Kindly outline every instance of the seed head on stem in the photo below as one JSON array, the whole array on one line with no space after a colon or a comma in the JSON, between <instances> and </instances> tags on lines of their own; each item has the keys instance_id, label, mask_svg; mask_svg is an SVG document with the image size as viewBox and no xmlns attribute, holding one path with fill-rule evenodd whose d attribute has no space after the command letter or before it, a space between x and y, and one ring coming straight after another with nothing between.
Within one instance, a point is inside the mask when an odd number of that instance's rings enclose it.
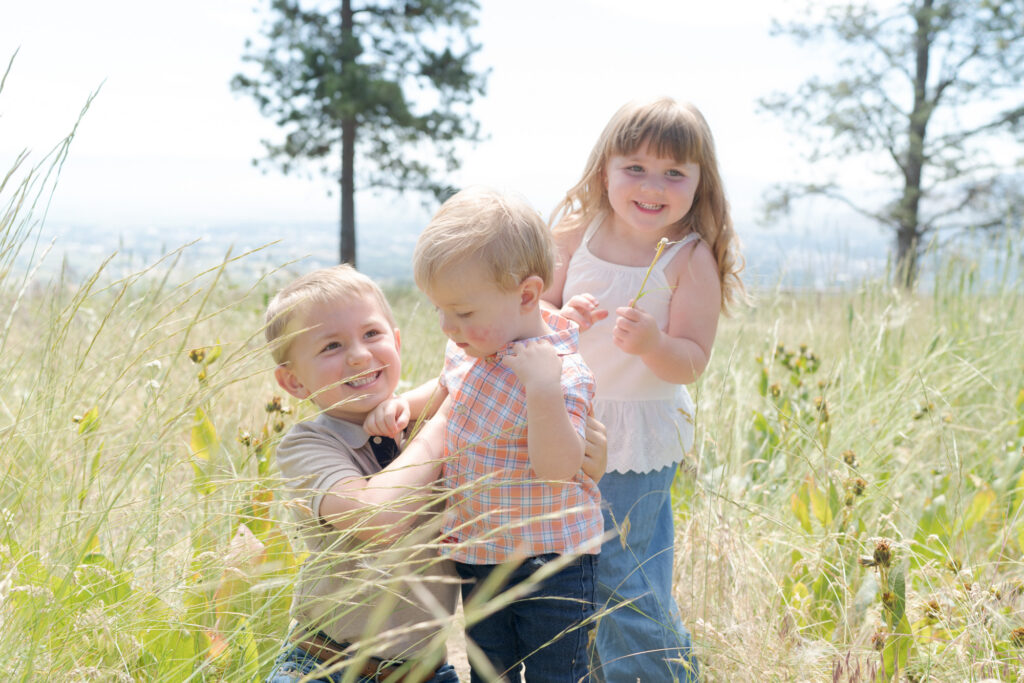
<instances>
[{"instance_id":1,"label":"seed head on stem","mask_svg":"<svg viewBox=\"0 0 1024 683\"><path fill-rule=\"evenodd\" d=\"M657 244L656 251L652 261L647 270L641 284L640 288L637 294L630 303L630 308L635 308L637 302L645 293L645 289L646 283L653 268L659 259L665 247L670 244L668 238L662 237Z\"/></svg>"}]
</instances>

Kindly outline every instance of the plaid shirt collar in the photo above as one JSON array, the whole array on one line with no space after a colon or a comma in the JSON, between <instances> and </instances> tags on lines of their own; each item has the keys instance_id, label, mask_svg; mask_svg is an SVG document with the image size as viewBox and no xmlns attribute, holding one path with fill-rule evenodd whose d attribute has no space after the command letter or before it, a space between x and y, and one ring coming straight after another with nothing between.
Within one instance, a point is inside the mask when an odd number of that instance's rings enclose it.
<instances>
[{"instance_id":1,"label":"plaid shirt collar","mask_svg":"<svg viewBox=\"0 0 1024 683\"><path fill-rule=\"evenodd\" d=\"M548 334L524 340L518 340L510 342L496 352L482 359L486 362L497 363L512 351L515 344L531 340L546 340L554 346L559 356L563 356L576 353L578 349L579 330L577 324L553 312L541 309L542 316L546 324L551 328L552 332Z\"/></svg>"}]
</instances>

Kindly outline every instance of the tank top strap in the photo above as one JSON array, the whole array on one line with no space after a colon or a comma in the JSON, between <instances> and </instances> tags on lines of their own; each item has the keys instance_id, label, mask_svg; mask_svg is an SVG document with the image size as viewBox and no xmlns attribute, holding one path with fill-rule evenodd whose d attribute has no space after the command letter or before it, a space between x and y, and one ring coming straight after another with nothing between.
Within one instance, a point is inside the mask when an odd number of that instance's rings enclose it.
<instances>
[{"instance_id":1,"label":"tank top strap","mask_svg":"<svg viewBox=\"0 0 1024 683\"><path fill-rule=\"evenodd\" d=\"M685 246L690 244L700 239L700 235L695 232L690 232L680 240L666 248L659 259L657 269L663 271L671 261L675 254Z\"/></svg>"},{"instance_id":2,"label":"tank top strap","mask_svg":"<svg viewBox=\"0 0 1024 683\"><path fill-rule=\"evenodd\" d=\"M603 221L605 215L603 212L599 212L589 224L585 230L581 243L589 248L589 242Z\"/></svg>"}]
</instances>

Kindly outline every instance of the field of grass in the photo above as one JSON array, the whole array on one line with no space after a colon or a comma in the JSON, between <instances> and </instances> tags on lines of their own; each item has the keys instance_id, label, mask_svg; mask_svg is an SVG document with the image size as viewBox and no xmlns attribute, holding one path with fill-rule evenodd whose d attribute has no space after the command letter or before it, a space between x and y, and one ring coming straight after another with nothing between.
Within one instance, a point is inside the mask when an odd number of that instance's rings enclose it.
<instances>
[{"instance_id":1,"label":"field of grass","mask_svg":"<svg viewBox=\"0 0 1024 683\"><path fill-rule=\"evenodd\" d=\"M913 296L877 281L838 293L758 292L755 305L723 321L710 369L693 389L698 402L697 440L677 478L677 595L707 681L848 681L891 680L931 681L1024 680L1024 286L1020 244L1008 241L983 279L972 259L949 252L935 262L935 284ZM8 680L113 681L253 681L267 671L287 626L291 582L304 556L292 538L288 510L274 497L273 445L283 429L311 412L277 390L260 329L267 298L292 274L286 266L254 283L240 278L234 256L205 273L189 272L187 249L135 274L113 276L100 265L90 277L40 281L32 271L45 249L34 240L63 147L40 167L6 175L0 191L0 492L0 669ZM439 370L442 342L432 309L411 289L390 292L402 328L405 381L416 384Z\"/></svg>"}]
</instances>

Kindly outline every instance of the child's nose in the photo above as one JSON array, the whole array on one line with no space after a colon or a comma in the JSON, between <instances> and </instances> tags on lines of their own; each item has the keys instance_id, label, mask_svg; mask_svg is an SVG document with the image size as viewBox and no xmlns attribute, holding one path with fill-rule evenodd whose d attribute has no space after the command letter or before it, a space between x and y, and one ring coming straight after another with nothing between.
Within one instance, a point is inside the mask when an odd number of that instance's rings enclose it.
<instances>
[{"instance_id":1,"label":"child's nose","mask_svg":"<svg viewBox=\"0 0 1024 683\"><path fill-rule=\"evenodd\" d=\"M442 313L440 316L440 325L443 333L450 336L450 334L455 330L451 316Z\"/></svg>"},{"instance_id":2,"label":"child's nose","mask_svg":"<svg viewBox=\"0 0 1024 683\"><path fill-rule=\"evenodd\" d=\"M347 362L351 365L360 365L365 363L371 356L369 349L365 345L357 343L351 346L347 358Z\"/></svg>"},{"instance_id":3,"label":"child's nose","mask_svg":"<svg viewBox=\"0 0 1024 683\"><path fill-rule=\"evenodd\" d=\"M641 185L642 189L652 192L660 192L663 188L663 183L660 177L648 177L643 180Z\"/></svg>"}]
</instances>

